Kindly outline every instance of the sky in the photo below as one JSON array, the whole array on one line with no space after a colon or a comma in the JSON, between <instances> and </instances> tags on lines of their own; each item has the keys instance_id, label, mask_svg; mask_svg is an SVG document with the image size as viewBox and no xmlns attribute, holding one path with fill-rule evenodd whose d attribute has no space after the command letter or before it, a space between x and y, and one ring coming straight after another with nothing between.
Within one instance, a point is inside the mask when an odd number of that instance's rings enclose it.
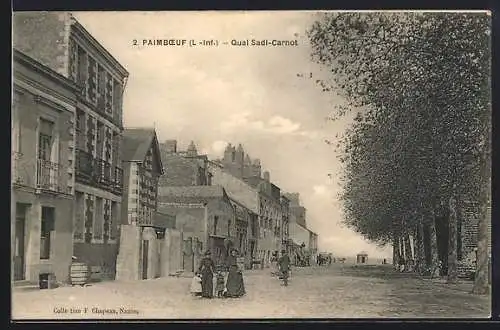
<instances>
[{"instance_id":1,"label":"sky","mask_svg":"<svg viewBox=\"0 0 500 330\"><path fill-rule=\"evenodd\" d=\"M213 160L221 156L227 143L241 144L252 159L259 158L264 169L270 172L271 181L287 192L300 192L302 204L307 208L307 226L319 235L319 249L350 258L363 250L375 257L391 257L391 249L380 249L342 225L342 210L338 198L341 169L334 148L324 140L335 141L335 136L342 133L349 124L349 118L333 122L325 119L332 111L334 105L343 102L338 97L321 91L310 76L328 79L328 72L310 60L311 50L305 32L314 20L314 13L308 12L75 12L74 17L130 72L124 98L124 126L129 127L155 127L160 141L176 139L181 150L194 140L200 153L208 154ZM217 47L141 46L143 39L211 39L220 41ZM254 39L298 40L298 46L270 47L248 47L225 45L221 42ZM134 38L138 41L139 46L134 46Z\"/></svg>"}]
</instances>

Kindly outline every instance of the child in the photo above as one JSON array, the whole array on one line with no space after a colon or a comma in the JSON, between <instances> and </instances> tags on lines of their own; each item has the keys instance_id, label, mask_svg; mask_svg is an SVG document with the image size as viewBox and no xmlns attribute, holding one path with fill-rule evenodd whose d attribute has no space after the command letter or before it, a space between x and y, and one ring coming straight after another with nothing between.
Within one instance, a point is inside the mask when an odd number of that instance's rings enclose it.
<instances>
[{"instance_id":1,"label":"child","mask_svg":"<svg viewBox=\"0 0 500 330\"><path fill-rule=\"evenodd\" d=\"M225 281L223 273L220 271L218 271L216 275L216 289L217 297L219 298L223 297L225 288Z\"/></svg>"},{"instance_id":2,"label":"child","mask_svg":"<svg viewBox=\"0 0 500 330\"><path fill-rule=\"evenodd\" d=\"M190 291L193 295L194 296L201 296L202 292L201 280L202 282L201 276L199 273L195 273L195 275L192 280L191 284Z\"/></svg>"}]
</instances>

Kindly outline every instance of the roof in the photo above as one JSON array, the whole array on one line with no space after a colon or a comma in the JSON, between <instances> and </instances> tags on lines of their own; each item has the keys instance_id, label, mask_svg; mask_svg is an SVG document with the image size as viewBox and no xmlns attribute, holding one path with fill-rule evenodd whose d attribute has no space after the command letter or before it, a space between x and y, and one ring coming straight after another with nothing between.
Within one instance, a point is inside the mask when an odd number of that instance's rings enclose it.
<instances>
[{"instance_id":1,"label":"roof","mask_svg":"<svg viewBox=\"0 0 500 330\"><path fill-rule=\"evenodd\" d=\"M159 227L173 229L175 229L176 225L176 218L175 216L159 212L155 212L154 215L154 224Z\"/></svg>"},{"instance_id":2,"label":"roof","mask_svg":"<svg viewBox=\"0 0 500 330\"><path fill-rule=\"evenodd\" d=\"M159 202L198 202L213 198L228 198L222 186L179 186L175 187L159 187L158 196Z\"/></svg>"},{"instance_id":3,"label":"roof","mask_svg":"<svg viewBox=\"0 0 500 330\"><path fill-rule=\"evenodd\" d=\"M368 253L364 251L362 251L357 254L359 255L368 255Z\"/></svg>"},{"instance_id":4,"label":"roof","mask_svg":"<svg viewBox=\"0 0 500 330\"><path fill-rule=\"evenodd\" d=\"M155 136L155 130L152 128L125 128L123 132L122 160L127 161L143 161L147 152L148 151Z\"/></svg>"}]
</instances>

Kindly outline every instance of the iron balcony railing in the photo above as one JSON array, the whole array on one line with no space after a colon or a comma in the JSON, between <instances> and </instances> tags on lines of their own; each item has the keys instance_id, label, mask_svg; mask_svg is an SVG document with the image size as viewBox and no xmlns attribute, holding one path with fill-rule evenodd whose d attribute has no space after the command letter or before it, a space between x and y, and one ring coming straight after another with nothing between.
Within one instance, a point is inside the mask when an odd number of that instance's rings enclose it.
<instances>
[{"instance_id":1,"label":"iron balcony railing","mask_svg":"<svg viewBox=\"0 0 500 330\"><path fill-rule=\"evenodd\" d=\"M36 180L37 188L44 190L58 192L62 191L62 186L60 180L60 169L61 165L57 163L41 159L37 159L37 165Z\"/></svg>"},{"instance_id":2,"label":"iron balcony railing","mask_svg":"<svg viewBox=\"0 0 500 330\"><path fill-rule=\"evenodd\" d=\"M108 162L99 158L95 158L89 153L80 149L76 149L76 181L87 184L107 190L117 194L121 194L123 189L123 170L118 167L114 167Z\"/></svg>"}]
</instances>

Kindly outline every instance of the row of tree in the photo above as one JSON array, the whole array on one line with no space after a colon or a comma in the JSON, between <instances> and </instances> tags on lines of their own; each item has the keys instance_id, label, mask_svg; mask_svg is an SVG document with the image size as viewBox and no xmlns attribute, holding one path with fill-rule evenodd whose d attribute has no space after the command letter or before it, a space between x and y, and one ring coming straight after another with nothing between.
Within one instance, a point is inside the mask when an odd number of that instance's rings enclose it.
<instances>
[{"instance_id":1,"label":"row of tree","mask_svg":"<svg viewBox=\"0 0 500 330\"><path fill-rule=\"evenodd\" d=\"M346 12L320 14L308 33L313 49L313 59L332 70L332 81L315 80L325 92L339 93L346 101L346 105L337 107L331 118L335 119L349 111L356 111L355 121L340 140L341 161L344 165L342 197L346 224L367 238L382 245L393 244L395 260L413 250L415 255L405 261L414 260L416 270L437 272L439 263L435 222L447 220L449 233L447 266L449 282L457 281L457 236L459 221L472 221L464 216L464 206L470 204L477 205L478 233L478 256L474 292L488 293L488 225L487 210L490 198L490 143L491 139L490 116L490 16L485 13L418 13ZM429 238L430 244L424 244L424 236Z\"/></svg>"}]
</instances>

